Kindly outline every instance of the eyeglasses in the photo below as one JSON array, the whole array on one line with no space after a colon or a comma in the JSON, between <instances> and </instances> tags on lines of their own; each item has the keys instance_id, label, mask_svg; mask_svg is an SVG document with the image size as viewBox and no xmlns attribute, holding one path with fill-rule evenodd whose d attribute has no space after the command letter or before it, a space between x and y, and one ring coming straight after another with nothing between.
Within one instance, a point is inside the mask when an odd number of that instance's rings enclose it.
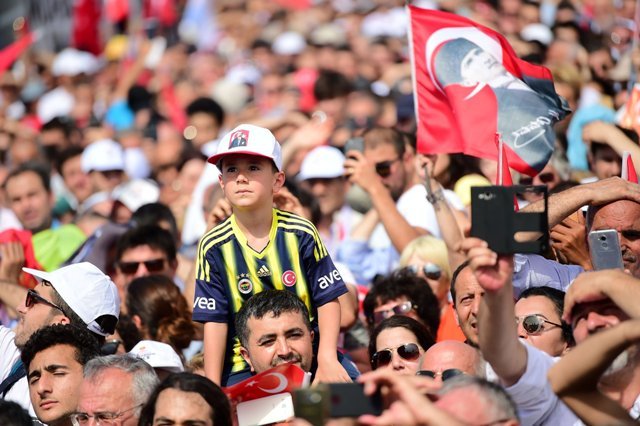
<instances>
[{"instance_id":1,"label":"eyeglasses","mask_svg":"<svg viewBox=\"0 0 640 426\"><path fill-rule=\"evenodd\" d=\"M421 270L426 278L433 280L438 280L442 275L442 270L436 265L430 262L428 262L421 267L421 268L417 265L409 265L405 268L414 275L418 275L419 271Z\"/></svg>"},{"instance_id":2,"label":"eyeglasses","mask_svg":"<svg viewBox=\"0 0 640 426\"><path fill-rule=\"evenodd\" d=\"M418 307L411 302L407 301L397 305L390 309L376 312L374 312L372 317L369 317L369 323L377 324L390 317L396 315L405 315L413 309Z\"/></svg>"},{"instance_id":3,"label":"eyeglasses","mask_svg":"<svg viewBox=\"0 0 640 426\"><path fill-rule=\"evenodd\" d=\"M75 413L70 416L71 422L73 426L84 426L89 424L90 419L94 419L95 425L98 426L112 426L120 423L119 420L124 414L138 408L142 407L145 404L139 404L135 406L119 412L103 412L90 415L87 413Z\"/></svg>"},{"instance_id":4,"label":"eyeglasses","mask_svg":"<svg viewBox=\"0 0 640 426\"><path fill-rule=\"evenodd\" d=\"M60 311L65 315L66 315L62 308L50 301L44 298L34 291L30 289L27 293L25 300L25 308L31 308L34 304L41 303L47 305Z\"/></svg>"},{"instance_id":5,"label":"eyeglasses","mask_svg":"<svg viewBox=\"0 0 640 426\"><path fill-rule=\"evenodd\" d=\"M400 158L397 158L393 160L379 162L375 164L375 168L376 172L380 177L384 178L388 177L391 173L391 167L395 162L400 160Z\"/></svg>"},{"instance_id":6,"label":"eyeglasses","mask_svg":"<svg viewBox=\"0 0 640 426\"><path fill-rule=\"evenodd\" d=\"M373 354L371 361L372 368L375 369L389 365L392 361L392 357L394 350L403 359L409 361L414 361L418 359L420 355L420 349L418 345L414 343L408 343L395 348L383 349Z\"/></svg>"},{"instance_id":7,"label":"eyeglasses","mask_svg":"<svg viewBox=\"0 0 640 426\"><path fill-rule=\"evenodd\" d=\"M447 369L440 372L436 372L429 370L421 370L417 372L417 376L425 376L430 377L434 379L439 376L442 378L442 381L445 381L454 377L465 374L462 370L457 369L453 368L454 369Z\"/></svg>"},{"instance_id":8,"label":"eyeglasses","mask_svg":"<svg viewBox=\"0 0 640 426\"><path fill-rule=\"evenodd\" d=\"M556 177L554 173L550 172L546 172L538 175L539 180L543 183L546 184L550 183L554 181ZM522 185L531 185L533 182L533 178L528 176L521 176L519 182Z\"/></svg>"},{"instance_id":9,"label":"eyeglasses","mask_svg":"<svg viewBox=\"0 0 640 426\"><path fill-rule=\"evenodd\" d=\"M555 323L548 320L542 316L538 314L533 314L520 317L516 317L516 324L522 323L523 328L528 335L537 334L544 331L544 323L546 323L562 328L562 324Z\"/></svg>"},{"instance_id":10,"label":"eyeglasses","mask_svg":"<svg viewBox=\"0 0 640 426\"><path fill-rule=\"evenodd\" d=\"M140 264L143 263L145 267L150 273L155 273L160 272L164 269L165 261L164 257L159 259L155 259L139 262L118 262L118 265L121 271L126 274L134 274L138 269Z\"/></svg>"},{"instance_id":11,"label":"eyeglasses","mask_svg":"<svg viewBox=\"0 0 640 426\"><path fill-rule=\"evenodd\" d=\"M120 345L123 344L123 340L113 339L105 342L100 349L101 355L111 355L116 354L117 351Z\"/></svg>"}]
</instances>

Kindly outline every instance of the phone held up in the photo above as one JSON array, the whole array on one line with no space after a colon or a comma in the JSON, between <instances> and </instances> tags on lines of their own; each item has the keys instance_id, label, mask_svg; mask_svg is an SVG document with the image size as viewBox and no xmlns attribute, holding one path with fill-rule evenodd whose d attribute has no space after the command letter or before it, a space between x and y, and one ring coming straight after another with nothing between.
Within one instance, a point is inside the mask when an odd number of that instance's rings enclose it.
<instances>
[{"instance_id":1,"label":"phone held up","mask_svg":"<svg viewBox=\"0 0 640 426\"><path fill-rule=\"evenodd\" d=\"M604 230L591 231L588 236L588 241L591 259L594 270L613 269L624 269L618 234L616 230L612 229Z\"/></svg>"}]
</instances>

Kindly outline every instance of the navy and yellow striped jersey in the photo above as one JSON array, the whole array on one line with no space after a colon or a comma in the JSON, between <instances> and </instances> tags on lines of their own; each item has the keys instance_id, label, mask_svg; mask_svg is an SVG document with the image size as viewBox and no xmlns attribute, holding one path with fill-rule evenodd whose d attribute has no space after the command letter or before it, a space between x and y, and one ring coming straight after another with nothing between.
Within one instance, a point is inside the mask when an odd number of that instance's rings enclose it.
<instances>
[{"instance_id":1,"label":"navy and yellow striped jersey","mask_svg":"<svg viewBox=\"0 0 640 426\"><path fill-rule=\"evenodd\" d=\"M288 212L274 209L268 245L259 253L248 246L246 238L237 225L234 214L206 234L200 241L196 261L196 285L192 319L199 322L223 322L228 324L227 344L223 376L249 369L239 352L240 345L234 326L235 315L247 299L265 289L275 289L295 292L309 309L312 325L317 329L317 308L337 298L348 291L313 224L307 220Z\"/></svg>"}]
</instances>

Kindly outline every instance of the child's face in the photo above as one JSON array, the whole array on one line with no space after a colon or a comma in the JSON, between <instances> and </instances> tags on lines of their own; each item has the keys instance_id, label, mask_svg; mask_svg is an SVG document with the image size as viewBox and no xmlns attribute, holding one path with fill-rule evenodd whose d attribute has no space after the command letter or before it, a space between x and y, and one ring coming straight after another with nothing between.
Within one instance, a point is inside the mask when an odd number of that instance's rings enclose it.
<instances>
[{"instance_id":1,"label":"child's face","mask_svg":"<svg viewBox=\"0 0 640 426\"><path fill-rule=\"evenodd\" d=\"M283 172L274 172L272 161L266 158L251 155L236 154L223 157L221 168L220 183L226 197L234 208L245 209L250 209L267 205L271 207L273 203L273 195L279 191L285 180Z\"/></svg>"}]
</instances>

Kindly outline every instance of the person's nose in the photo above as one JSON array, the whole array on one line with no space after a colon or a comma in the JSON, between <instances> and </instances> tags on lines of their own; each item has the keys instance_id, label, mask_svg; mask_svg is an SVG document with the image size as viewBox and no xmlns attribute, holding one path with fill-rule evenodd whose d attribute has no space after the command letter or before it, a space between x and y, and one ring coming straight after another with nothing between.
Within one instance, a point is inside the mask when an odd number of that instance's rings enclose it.
<instances>
[{"instance_id":1,"label":"person's nose","mask_svg":"<svg viewBox=\"0 0 640 426\"><path fill-rule=\"evenodd\" d=\"M290 347L287 341L287 339L283 338L277 340L276 347L277 355L281 357L285 358L292 352Z\"/></svg>"},{"instance_id":2,"label":"person's nose","mask_svg":"<svg viewBox=\"0 0 640 426\"><path fill-rule=\"evenodd\" d=\"M517 326L517 331L519 338L527 339L528 337L528 335L524 329L521 321L518 321Z\"/></svg>"},{"instance_id":3,"label":"person's nose","mask_svg":"<svg viewBox=\"0 0 640 426\"><path fill-rule=\"evenodd\" d=\"M615 325L610 322L607 317L600 314L596 312L590 312L587 316L587 327L590 332L596 331L600 329L607 328L610 326Z\"/></svg>"},{"instance_id":4,"label":"person's nose","mask_svg":"<svg viewBox=\"0 0 640 426\"><path fill-rule=\"evenodd\" d=\"M472 304L471 305L471 311L472 315L477 316L480 307L481 297L479 297L476 295L473 300Z\"/></svg>"},{"instance_id":5,"label":"person's nose","mask_svg":"<svg viewBox=\"0 0 640 426\"><path fill-rule=\"evenodd\" d=\"M46 374L42 376L41 376L38 381L36 385L36 392L42 397L44 397L51 392L51 382L48 378Z\"/></svg>"},{"instance_id":6,"label":"person's nose","mask_svg":"<svg viewBox=\"0 0 640 426\"><path fill-rule=\"evenodd\" d=\"M138 267L134 276L136 277L136 278L145 276L150 275L150 274L143 261L138 264Z\"/></svg>"},{"instance_id":7,"label":"person's nose","mask_svg":"<svg viewBox=\"0 0 640 426\"><path fill-rule=\"evenodd\" d=\"M392 352L392 360L391 365L394 370L401 370L405 368L402 358L398 355L397 351Z\"/></svg>"},{"instance_id":8,"label":"person's nose","mask_svg":"<svg viewBox=\"0 0 640 426\"><path fill-rule=\"evenodd\" d=\"M236 182L239 183L244 183L248 181L246 173L246 171L240 170L238 170L236 177Z\"/></svg>"}]
</instances>

